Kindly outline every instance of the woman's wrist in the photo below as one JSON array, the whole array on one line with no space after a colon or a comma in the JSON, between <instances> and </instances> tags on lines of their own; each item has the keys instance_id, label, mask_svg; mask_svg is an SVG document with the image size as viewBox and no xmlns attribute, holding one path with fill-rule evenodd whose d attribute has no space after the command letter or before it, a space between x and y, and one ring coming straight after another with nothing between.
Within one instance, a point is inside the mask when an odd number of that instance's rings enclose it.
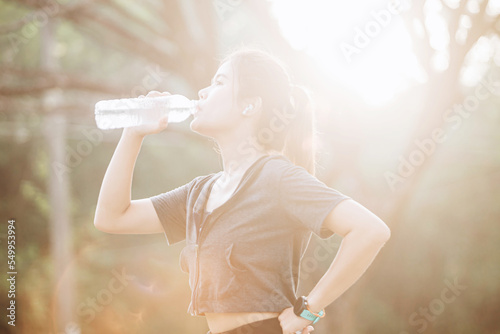
<instances>
[{"instance_id":1,"label":"woman's wrist","mask_svg":"<svg viewBox=\"0 0 500 334\"><path fill-rule=\"evenodd\" d=\"M323 308L319 303L318 300L315 299L313 294L311 294L306 297L309 311L315 314L319 314L320 311L324 310L324 306Z\"/></svg>"},{"instance_id":2,"label":"woman's wrist","mask_svg":"<svg viewBox=\"0 0 500 334\"><path fill-rule=\"evenodd\" d=\"M122 137L127 138L129 138L133 140L140 141L142 142L145 136L144 134L137 133L136 131L130 128L124 128L122 133Z\"/></svg>"}]
</instances>

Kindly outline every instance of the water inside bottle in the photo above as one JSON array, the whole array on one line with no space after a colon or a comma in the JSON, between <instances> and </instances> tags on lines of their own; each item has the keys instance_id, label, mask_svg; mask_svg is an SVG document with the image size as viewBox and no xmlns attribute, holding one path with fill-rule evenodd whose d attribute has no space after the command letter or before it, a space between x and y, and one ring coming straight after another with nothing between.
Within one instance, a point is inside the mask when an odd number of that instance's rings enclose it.
<instances>
[{"instance_id":1,"label":"water inside bottle","mask_svg":"<svg viewBox=\"0 0 500 334\"><path fill-rule=\"evenodd\" d=\"M185 120L191 115L192 109L193 108L182 107L179 107L175 108L171 108L168 114L168 122L171 123L176 123L181 122Z\"/></svg>"},{"instance_id":2,"label":"water inside bottle","mask_svg":"<svg viewBox=\"0 0 500 334\"><path fill-rule=\"evenodd\" d=\"M160 115L154 115L150 112L144 112L144 110L138 109L128 109L126 110L102 110L96 113L96 120L97 126L101 129L112 129L129 127L156 122Z\"/></svg>"},{"instance_id":3,"label":"water inside bottle","mask_svg":"<svg viewBox=\"0 0 500 334\"><path fill-rule=\"evenodd\" d=\"M101 101L96 104L95 111L95 117L97 125L100 129L113 129L130 127L145 124L155 124L163 115L168 114L168 119L169 123L175 123L184 121L194 112L197 101L191 101L184 97L174 95L167 98L163 97L147 99L125 99Z\"/></svg>"}]
</instances>

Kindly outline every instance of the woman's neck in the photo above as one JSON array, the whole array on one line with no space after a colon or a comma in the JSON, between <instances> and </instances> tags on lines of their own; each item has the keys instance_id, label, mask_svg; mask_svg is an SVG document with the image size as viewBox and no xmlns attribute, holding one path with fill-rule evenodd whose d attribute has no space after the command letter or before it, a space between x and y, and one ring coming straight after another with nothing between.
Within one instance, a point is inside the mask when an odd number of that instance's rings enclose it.
<instances>
[{"instance_id":1,"label":"woman's neck","mask_svg":"<svg viewBox=\"0 0 500 334\"><path fill-rule=\"evenodd\" d=\"M217 141L220 151L223 164L223 175L227 178L232 179L236 179L240 178L251 165L258 159L263 156L270 154L270 152L259 147L259 145L255 145L248 141L229 140L225 142Z\"/></svg>"}]
</instances>

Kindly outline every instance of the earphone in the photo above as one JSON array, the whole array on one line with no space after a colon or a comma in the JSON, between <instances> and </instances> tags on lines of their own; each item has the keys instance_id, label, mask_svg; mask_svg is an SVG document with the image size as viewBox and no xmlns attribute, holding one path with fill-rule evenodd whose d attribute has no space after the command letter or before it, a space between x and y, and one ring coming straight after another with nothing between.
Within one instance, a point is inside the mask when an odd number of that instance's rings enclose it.
<instances>
[{"instance_id":1,"label":"earphone","mask_svg":"<svg viewBox=\"0 0 500 334\"><path fill-rule=\"evenodd\" d=\"M248 115L248 112L252 110L253 110L254 106L251 104L249 105L243 110L242 114L244 115Z\"/></svg>"}]
</instances>

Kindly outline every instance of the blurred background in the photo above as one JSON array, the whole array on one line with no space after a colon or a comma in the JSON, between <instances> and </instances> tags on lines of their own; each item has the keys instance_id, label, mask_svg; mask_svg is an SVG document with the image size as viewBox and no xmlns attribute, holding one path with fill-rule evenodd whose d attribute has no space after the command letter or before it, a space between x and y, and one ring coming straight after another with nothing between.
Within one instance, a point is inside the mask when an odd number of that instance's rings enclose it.
<instances>
[{"instance_id":1,"label":"blurred background","mask_svg":"<svg viewBox=\"0 0 500 334\"><path fill-rule=\"evenodd\" d=\"M98 100L137 96L155 90L182 94L194 99L199 89L208 85L223 55L241 45L260 47L280 57L288 65L296 83L308 86L315 97L320 144L318 178L366 206L389 225L393 235L365 275L346 293L326 309L327 317L317 323L315 333L500 333L500 149L500 0L354 1L219 0L199 1L189 0L0 0L0 214L2 226L0 234L2 333L207 333L205 318L187 315L190 293L187 274L182 273L177 260L185 242L168 247L164 235L111 235L96 230L92 222L101 181L122 131L100 131L94 123L94 105ZM219 171L222 165L211 140L192 133L187 121L146 139L134 171L133 199L149 197L185 184L197 176ZM313 239L303 261L300 293L306 295L329 266L341 241L335 237L328 240ZM8 324L9 304L15 299L15 327ZM15 226L15 254L8 252L8 236ZM12 288L8 272L15 270L15 297L8 293ZM15 259L15 268L6 265Z\"/></svg>"}]
</instances>

